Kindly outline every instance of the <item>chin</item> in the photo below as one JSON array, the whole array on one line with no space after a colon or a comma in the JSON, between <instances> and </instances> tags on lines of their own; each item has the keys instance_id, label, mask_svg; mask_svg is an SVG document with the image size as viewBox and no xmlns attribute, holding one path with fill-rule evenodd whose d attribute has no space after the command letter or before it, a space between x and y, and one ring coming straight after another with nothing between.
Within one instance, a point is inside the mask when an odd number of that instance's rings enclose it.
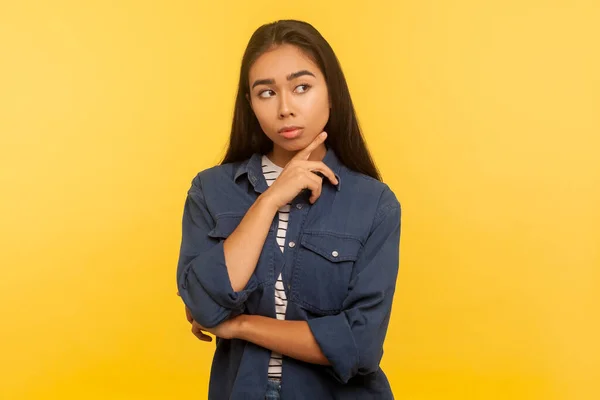
<instances>
[{"instance_id":1,"label":"chin","mask_svg":"<svg viewBox=\"0 0 600 400\"><path fill-rule=\"evenodd\" d=\"M309 144L306 144L301 141L296 141L292 142L289 141L281 143L277 143L278 146L283 149L290 152L296 152L304 148Z\"/></svg>"},{"instance_id":2,"label":"chin","mask_svg":"<svg viewBox=\"0 0 600 400\"><path fill-rule=\"evenodd\" d=\"M277 146L288 151L296 151L305 148L313 139L307 140L304 134L302 136L293 140L287 140L280 137L273 141Z\"/></svg>"}]
</instances>

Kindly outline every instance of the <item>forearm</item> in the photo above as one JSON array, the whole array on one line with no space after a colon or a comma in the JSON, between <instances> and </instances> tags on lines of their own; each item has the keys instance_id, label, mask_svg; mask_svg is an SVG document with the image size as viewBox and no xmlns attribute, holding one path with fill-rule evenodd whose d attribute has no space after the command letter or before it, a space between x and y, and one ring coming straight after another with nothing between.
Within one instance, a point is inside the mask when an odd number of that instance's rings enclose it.
<instances>
[{"instance_id":1,"label":"forearm","mask_svg":"<svg viewBox=\"0 0 600 400\"><path fill-rule=\"evenodd\" d=\"M236 337L242 339L280 354L306 362L315 364L326 365L330 364L328 360L323 354L312 333L306 321L297 321L279 320L267 317L255 315L241 315L239 327Z\"/></svg>"},{"instance_id":2,"label":"forearm","mask_svg":"<svg viewBox=\"0 0 600 400\"><path fill-rule=\"evenodd\" d=\"M236 291L240 291L245 287L254 271L260 255L271 224L277 210L267 198L261 195L249 209L238 226L223 243L226 266L232 287Z\"/></svg>"}]
</instances>

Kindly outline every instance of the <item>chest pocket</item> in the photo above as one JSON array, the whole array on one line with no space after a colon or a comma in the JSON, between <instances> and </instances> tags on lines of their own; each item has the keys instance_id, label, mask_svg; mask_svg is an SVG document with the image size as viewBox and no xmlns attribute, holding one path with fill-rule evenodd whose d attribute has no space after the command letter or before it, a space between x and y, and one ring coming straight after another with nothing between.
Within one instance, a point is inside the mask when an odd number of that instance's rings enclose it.
<instances>
[{"instance_id":1,"label":"chest pocket","mask_svg":"<svg viewBox=\"0 0 600 400\"><path fill-rule=\"evenodd\" d=\"M328 232L304 232L300 239L300 246L297 250L297 256L293 271L293 278L291 294L293 300L310 311L323 315L336 314L341 311L343 301L347 295L353 268L362 244L358 239Z\"/></svg>"}]
</instances>

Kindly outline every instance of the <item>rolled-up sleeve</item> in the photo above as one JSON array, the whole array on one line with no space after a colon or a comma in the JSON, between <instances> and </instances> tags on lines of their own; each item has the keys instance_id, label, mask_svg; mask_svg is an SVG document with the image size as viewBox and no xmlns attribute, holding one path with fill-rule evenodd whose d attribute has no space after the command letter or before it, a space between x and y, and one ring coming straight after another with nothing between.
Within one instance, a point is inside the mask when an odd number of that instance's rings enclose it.
<instances>
[{"instance_id":1,"label":"rolled-up sleeve","mask_svg":"<svg viewBox=\"0 0 600 400\"><path fill-rule=\"evenodd\" d=\"M381 206L374 219L373 227L355 264L353 277L351 281L349 293L343 304L343 311L339 314L311 319L308 324L323 353L332 365L328 369L340 382L347 383L353 376L368 374L378 370L383 351L383 345L390 317L399 265L399 250L401 219L401 208L392 191L387 189L380 202Z\"/></svg>"},{"instance_id":2,"label":"rolled-up sleeve","mask_svg":"<svg viewBox=\"0 0 600 400\"><path fill-rule=\"evenodd\" d=\"M194 319L201 325L208 328L213 327L227 319L242 313L249 294L257 288L257 279L253 273L244 290L237 292L233 290L225 262L224 249L223 245L225 238L208 235L214 228L215 222L207 208L201 185L200 174L193 181L185 202L182 223L182 237L177 270L177 284L179 292L183 301L189 309Z\"/></svg>"}]
</instances>

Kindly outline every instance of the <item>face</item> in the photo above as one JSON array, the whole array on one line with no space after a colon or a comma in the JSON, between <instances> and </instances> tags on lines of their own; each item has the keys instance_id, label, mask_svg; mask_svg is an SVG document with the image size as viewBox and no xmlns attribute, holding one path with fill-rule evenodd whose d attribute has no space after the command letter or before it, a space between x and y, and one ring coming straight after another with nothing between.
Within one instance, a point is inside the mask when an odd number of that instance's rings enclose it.
<instances>
[{"instance_id":1,"label":"face","mask_svg":"<svg viewBox=\"0 0 600 400\"><path fill-rule=\"evenodd\" d=\"M249 73L249 101L263 131L274 143L273 153L270 155L281 163L290 158L298 151L306 147L324 128L329 118L330 106L328 90L324 77L319 68L308 56L295 46L285 44L276 47L260 56L251 67ZM324 144L320 150L324 154Z\"/></svg>"}]
</instances>

